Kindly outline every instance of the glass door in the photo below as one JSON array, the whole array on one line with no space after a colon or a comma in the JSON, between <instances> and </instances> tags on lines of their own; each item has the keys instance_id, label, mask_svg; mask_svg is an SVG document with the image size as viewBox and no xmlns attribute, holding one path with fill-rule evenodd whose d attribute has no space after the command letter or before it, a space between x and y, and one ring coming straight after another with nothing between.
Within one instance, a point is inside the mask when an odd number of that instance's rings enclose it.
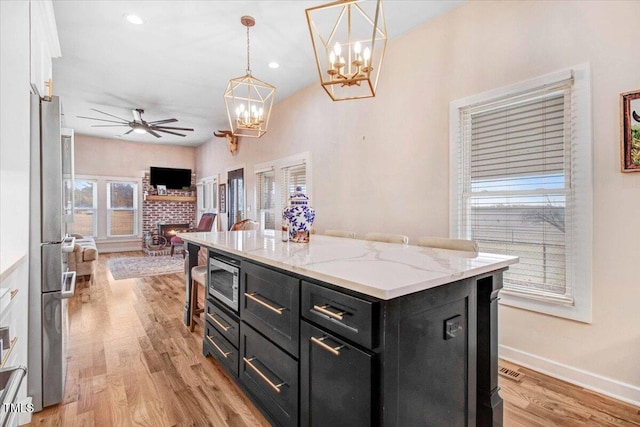
<instances>
[{"instance_id":1,"label":"glass door","mask_svg":"<svg viewBox=\"0 0 640 427\"><path fill-rule=\"evenodd\" d=\"M234 223L244 219L244 213L245 209L244 205L245 193L244 188L243 169L239 169L228 172L228 229L231 229L231 227Z\"/></svg>"}]
</instances>

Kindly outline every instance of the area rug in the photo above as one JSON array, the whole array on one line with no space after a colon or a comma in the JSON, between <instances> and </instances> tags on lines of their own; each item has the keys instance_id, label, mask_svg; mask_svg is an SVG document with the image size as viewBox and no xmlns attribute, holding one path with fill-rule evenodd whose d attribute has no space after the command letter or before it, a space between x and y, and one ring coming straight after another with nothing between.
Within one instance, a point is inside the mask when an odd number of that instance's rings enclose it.
<instances>
[{"instance_id":1,"label":"area rug","mask_svg":"<svg viewBox=\"0 0 640 427\"><path fill-rule=\"evenodd\" d=\"M180 256L176 257L166 256L156 256L148 257L138 257L116 258L108 260L107 264L113 278L117 280L149 276L170 274L184 272L184 259Z\"/></svg>"}]
</instances>

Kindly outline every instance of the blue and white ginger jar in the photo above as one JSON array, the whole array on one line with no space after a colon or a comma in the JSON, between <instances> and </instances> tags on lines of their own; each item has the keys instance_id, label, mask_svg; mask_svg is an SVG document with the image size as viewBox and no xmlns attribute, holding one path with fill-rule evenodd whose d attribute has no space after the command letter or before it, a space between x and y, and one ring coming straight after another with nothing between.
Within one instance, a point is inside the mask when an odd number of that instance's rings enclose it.
<instances>
[{"instance_id":1,"label":"blue and white ginger jar","mask_svg":"<svg viewBox=\"0 0 640 427\"><path fill-rule=\"evenodd\" d=\"M311 228L315 218L315 210L308 205L309 198L302 192L302 188L298 186L295 191L290 197L290 205L283 210L283 220L287 223L289 230L289 239L295 242L309 242L309 236Z\"/></svg>"}]
</instances>

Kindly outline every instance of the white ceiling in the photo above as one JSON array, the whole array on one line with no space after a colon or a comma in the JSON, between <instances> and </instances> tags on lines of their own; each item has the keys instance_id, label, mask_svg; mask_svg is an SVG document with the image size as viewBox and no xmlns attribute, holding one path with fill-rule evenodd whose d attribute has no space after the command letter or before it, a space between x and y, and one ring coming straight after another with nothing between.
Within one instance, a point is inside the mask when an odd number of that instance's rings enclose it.
<instances>
[{"instance_id":1,"label":"white ceiling","mask_svg":"<svg viewBox=\"0 0 640 427\"><path fill-rule=\"evenodd\" d=\"M256 26L250 29L251 61L252 75L276 87L276 103L308 85L316 84L320 87L304 9L328 2L295 0L223 1L121 1L53 0L54 8L62 54L62 58L53 59L54 93L61 96L63 104L63 124L81 134L143 142L178 145L196 146L211 139L213 130L229 128L222 94L230 78L244 76L246 68L246 28L239 22L242 15L252 15L256 20ZM459 5L464 1L384 0L383 5L389 39L397 36ZM143 118L148 121L176 118L180 121L167 126L190 127L196 129L183 138L166 134L158 139L149 134L120 136L130 128L123 127L90 127L97 122L76 117L82 116L110 118L90 110L91 107L129 120L133 108L145 109ZM142 25L133 25L123 18L128 13L135 13L146 22ZM273 70L267 66L270 61L277 61L281 67Z\"/></svg>"}]
</instances>

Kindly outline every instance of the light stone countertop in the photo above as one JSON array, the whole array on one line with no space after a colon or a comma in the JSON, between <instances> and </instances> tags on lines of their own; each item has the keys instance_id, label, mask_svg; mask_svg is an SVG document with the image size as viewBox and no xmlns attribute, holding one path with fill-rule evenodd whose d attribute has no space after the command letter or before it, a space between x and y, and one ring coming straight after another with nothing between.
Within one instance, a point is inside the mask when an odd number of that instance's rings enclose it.
<instances>
[{"instance_id":1,"label":"light stone countertop","mask_svg":"<svg viewBox=\"0 0 640 427\"><path fill-rule=\"evenodd\" d=\"M335 237L311 234L310 243L281 242L279 232L268 231L246 231L191 233L178 233L179 237L188 242L222 251L368 295L384 300L388 300L462 279L504 268L518 262L518 257L483 253L475 254L467 252Z\"/></svg>"}]
</instances>

